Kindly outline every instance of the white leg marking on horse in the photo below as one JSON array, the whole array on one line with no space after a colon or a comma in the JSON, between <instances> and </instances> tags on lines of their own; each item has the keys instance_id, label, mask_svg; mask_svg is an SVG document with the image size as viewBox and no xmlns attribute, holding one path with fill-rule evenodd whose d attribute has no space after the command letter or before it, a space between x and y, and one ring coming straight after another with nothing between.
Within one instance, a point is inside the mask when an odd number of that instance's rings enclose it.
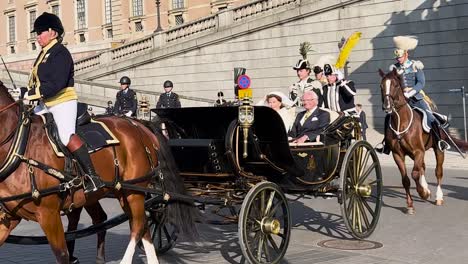
<instances>
[{"instance_id":1,"label":"white leg marking on horse","mask_svg":"<svg viewBox=\"0 0 468 264\"><path fill-rule=\"evenodd\" d=\"M159 262L157 258L156 252L154 246L151 242L144 239L143 238L142 243L143 243L147 259L147 263L151 263L158 264Z\"/></svg>"},{"instance_id":2,"label":"white leg marking on horse","mask_svg":"<svg viewBox=\"0 0 468 264\"><path fill-rule=\"evenodd\" d=\"M438 185L437 188L436 196L436 200L443 200L443 192L440 185Z\"/></svg>"},{"instance_id":3,"label":"white leg marking on horse","mask_svg":"<svg viewBox=\"0 0 468 264\"><path fill-rule=\"evenodd\" d=\"M120 263L121 264L131 264L132 262L133 257L135 250L136 243L134 239L132 238L129 243L126 250L125 254Z\"/></svg>"},{"instance_id":4,"label":"white leg marking on horse","mask_svg":"<svg viewBox=\"0 0 468 264\"><path fill-rule=\"evenodd\" d=\"M390 88L391 82L388 78L385 83L385 87L386 95L389 95L390 93Z\"/></svg>"},{"instance_id":5,"label":"white leg marking on horse","mask_svg":"<svg viewBox=\"0 0 468 264\"><path fill-rule=\"evenodd\" d=\"M430 197L430 193L431 193L428 187L428 185L425 179L425 176L423 175L422 174L419 180L420 185L424 188L423 189L427 191Z\"/></svg>"}]
</instances>

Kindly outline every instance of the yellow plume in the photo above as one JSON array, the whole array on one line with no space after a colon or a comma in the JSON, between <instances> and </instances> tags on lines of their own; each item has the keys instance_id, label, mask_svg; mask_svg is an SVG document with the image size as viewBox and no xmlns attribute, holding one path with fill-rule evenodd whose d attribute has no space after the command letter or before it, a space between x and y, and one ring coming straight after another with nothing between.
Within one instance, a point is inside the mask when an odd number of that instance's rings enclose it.
<instances>
[{"instance_id":1,"label":"yellow plume","mask_svg":"<svg viewBox=\"0 0 468 264\"><path fill-rule=\"evenodd\" d=\"M342 48L341 49L339 56L335 65L337 69L342 69L345 65L348 58L353 48L357 43L360 39L362 33L360 32L354 32L346 41Z\"/></svg>"}]
</instances>

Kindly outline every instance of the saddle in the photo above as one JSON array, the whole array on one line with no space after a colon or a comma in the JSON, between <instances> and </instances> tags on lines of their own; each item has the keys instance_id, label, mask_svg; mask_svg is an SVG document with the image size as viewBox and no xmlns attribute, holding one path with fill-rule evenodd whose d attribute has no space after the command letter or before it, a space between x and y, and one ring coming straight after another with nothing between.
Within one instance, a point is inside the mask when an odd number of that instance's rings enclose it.
<instances>
[{"instance_id":1,"label":"saddle","mask_svg":"<svg viewBox=\"0 0 468 264\"><path fill-rule=\"evenodd\" d=\"M429 114L424 109L416 107L412 107L412 109L414 109L422 115L422 123L423 129L426 133L430 133L431 127L432 125L427 116ZM441 125L442 127L446 127L448 125L448 121L446 116L435 112L431 112L433 115Z\"/></svg>"},{"instance_id":2,"label":"saddle","mask_svg":"<svg viewBox=\"0 0 468 264\"><path fill-rule=\"evenodd\" d=\"M76 132L83 140L86 144L89 153L95 152L109 145L119 144L119 140L115 136L105 124L92 118L87 111L88 108L86 103L78 103L77 111ZM55 153L58 157L66 157L70 156L69 150L62 143L59 137L58 130L52 115L53 114L47 113L43 115L40 115L43 121L47 136L52 147Z\"/></svg>"}]
</instances>

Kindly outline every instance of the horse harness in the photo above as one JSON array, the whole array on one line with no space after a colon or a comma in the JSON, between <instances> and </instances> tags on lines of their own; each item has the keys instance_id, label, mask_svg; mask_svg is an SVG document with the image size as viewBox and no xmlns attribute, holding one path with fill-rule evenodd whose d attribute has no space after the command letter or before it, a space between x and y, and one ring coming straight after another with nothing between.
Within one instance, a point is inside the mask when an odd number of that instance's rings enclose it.
<instances>
[{"instance_id":1,"label":"horse harness","mask_svg":"<svg viewBox=\"0 0 468 264\"><path fill-rule=\"evenodd\" d=\"M12 140L12 141L4 162L0 167L0 181L4 180L19 167L22 162L26 163L32 191L0 199L0 221L4 221L10 219L18 219L16 213L22 206L22 202L10 211L4 203L17 200L30 199L36 201L43 197L53 194L59 194L63 203L70 194L73 199L73 194L79 187L83 185L83 180L79 173L73 175L73 169L68 169L62 171L30 158L24 156L31 126L33 112L33 108L19 100L0 109L0 113L16 105L19 105L19 119L15 129L0 143L0 147ZM166 203L170 198L169 194L165 191L164 182L164 177L161 170L154 163L151 157L150 148L144 145L140 136L139 138L141 143L144 147L151 170L143 176L131 180L123 181L120 176L119 169L120 165L117 156L115 145L112 146L114 159L114 170L115 176L113 182L104 182L106 188L113 188L116 190L127 189L146 193L159 194L164 194L163 199ZM45 173L57 179L61 182L58 186L40 190L37 188L36 181L34 172L34 168L39 169ZM152 189L136 186L134 184L152 179L157 175L161 184L161 189L154 187ZM124 118L135 127L141 136L143 136L141 129L131 118ZM73 201L68 209L62 209L65 213L69 213L73 208ZM153 149L157 152L158 148L153 144Z\"/></svg>"}]
</instances>

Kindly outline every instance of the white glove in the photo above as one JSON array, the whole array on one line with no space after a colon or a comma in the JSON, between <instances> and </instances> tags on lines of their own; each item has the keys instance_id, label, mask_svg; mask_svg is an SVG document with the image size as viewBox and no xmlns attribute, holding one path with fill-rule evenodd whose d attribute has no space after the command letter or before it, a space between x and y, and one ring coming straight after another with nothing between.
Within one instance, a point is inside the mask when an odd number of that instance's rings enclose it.
<instances>
[{"instance_id":1,"label":"white glove","mask_svg":"<svg viewBox=\"0 0 468 264\"><path fill-rule=\"evenodd\" d=\"M132 113L132 111L128 111L125 115L128 117L131 117Z\"/></svg>"},{"instance_id":2,"label":"white glove","mask_svg":"<svg viewBox=\"0 0 468 264\"><path fill-rule=\"evenodd\" d=\"M404 92L404 96L409 99L409 98L413 97L416 93L416 90L412 89L411 88L408 92Z\"/></svg>"},{"instance_id":3,"label":"white glove","mask_svg":"<svg viewBox=\"0 0 468 264\"><path fill-rule=\"evenodd\" d=\"M405 92L404 95L408 100L411 96L409 92Z\"/></svg>"}]
</instances>

